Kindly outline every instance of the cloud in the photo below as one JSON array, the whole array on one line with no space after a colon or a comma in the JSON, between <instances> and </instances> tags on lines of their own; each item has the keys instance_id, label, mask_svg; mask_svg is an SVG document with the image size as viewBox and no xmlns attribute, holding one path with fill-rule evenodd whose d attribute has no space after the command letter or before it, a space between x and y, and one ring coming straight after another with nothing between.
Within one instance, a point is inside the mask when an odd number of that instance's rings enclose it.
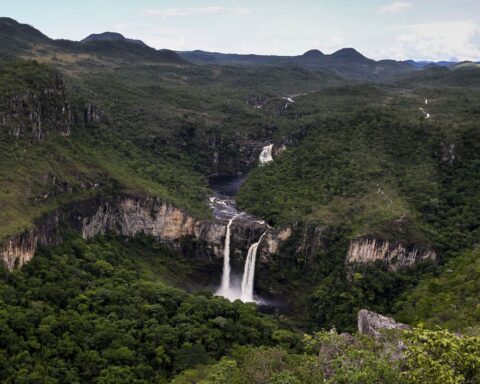
<instances>
[{"instance_id":1,"label":"cloud","mask_svg":"<svg viewBox=\"0 0 480 384\"><path fill-rule=\"evenodd\" d=\"M232 7L212 6L207 7L187 8L174 8L152 9L147 9L142 12L142 15L147 17L154 18L160 18L165 19L170 18L190 16L220 15L246 15L251 13L250 9L243 7Z\"/></svg>"},{"instance_id":2,"label":"cloud","mask_svg":"<svg viewBox=\"0 0 480 384\"><path fill-rule=\"evenodd\" d=\"M390 3L382 6L377 9L381 13L396 13L404 11L413 8L413 5L410 3L402 1L395 1L397 2Z\"/></svg>"},{"instance_id":3,"label":"cloud","mask_svg":"<svg viewBox=\"0 0 480 384\"><path fill-rule=\"evenodd\" d=\"M478 61L480 58L480 28L478 24L470 20L460 20L456 21L434 22L401 26L394 29L399 31L390 47L381 53L386 57L401 59L415 59L436 60L434 61L456 58L460 60L473 60Z\"/></svg>"}]
</instances>

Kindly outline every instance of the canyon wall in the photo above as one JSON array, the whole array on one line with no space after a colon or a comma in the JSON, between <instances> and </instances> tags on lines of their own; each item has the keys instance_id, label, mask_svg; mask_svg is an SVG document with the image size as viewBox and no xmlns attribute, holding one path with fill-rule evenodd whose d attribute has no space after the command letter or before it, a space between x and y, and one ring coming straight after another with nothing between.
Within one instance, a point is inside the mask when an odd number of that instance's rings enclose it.
<instances>
[{"instance_id":1,"label":"canyon wall","mask_svg":"<svg viewBox=\"0 0 480 384\"><path fill-rule=\"evenodd\" d=\"M68 228L80 234L82 238L89 239L109 233L129 237L143 233L171 246L191 257L197 257L209 261L215 261L222 258L227 221L218 219L204 220L196 219L183 210L156 198L146 197L123 196L114 198L95 198L67 205L37 220L32 229L7 239L0 247L0 259L9 271L19 268L32 259L39 246L56 245L63 241L63 230ZM285 234L281 232L278 236L275 231L264 224L247 220L238 220L232 228L232 241L231 246L232 254L239 264L243 263L249 246L260 237L263 232L268 231L268 252L276 253Z\"/></svg>"},{"instance_id":2,"label":"canyon wall","mask_svg":"<svg viewBox=\"0 0 480 384\"><path fill-rule=\"evenodd\" d=\"M39 246L54 245L63 242L63 230L67 228L72 229L85 239L91 239L98 235L111 234L130 237L140 234L150 235L159 241L167 244L190 257L216 262L222 258L227 221L216 219L196 219L183 210L156 198L150 197L121 196L113 198L95 198L67 205L37 220L31 229L5 240L0 247L0 259L9 271L20 267L32 259ZM410 267L421 261L437 259L434 250L415 244L407 244L365 237L351 240L346 259L346 264L386 262L391 270L396 270L401 267ZM292 227L272 228L261 222L239 217L232 226L231 254L233 267L242 268L249 246L258 240L263 233L267 232L259 248L259 263L269 264L274 256L279 254L283 243L291 239L293 231ZM314 227L305 229L296 246L296 252L304 257L307 262L314 263L318 250L326 246L321 238L325 227Z\"/></svg>"},{"instance_id":3,"label":"canyon wall","mask_svg":"<svg viewBox=\"0 0 480 384\"><path fill-rule=\"evenodd\" d=\"M43 70L43 81L34 78L30 79L30 86L26 89L19 88L15 91L1 95L0 100L0 139L7 139L11 137L39 142L52 132L65 136L70 136L72 127L101 122L103 117L96 105L89 103L72 106L68 98L64 82L59 73Z\"/></svg>"},{"instance_id":4,"label":"canyon wall","mask_svg":"<svg viewBox=\"0 0 480 384\"><path fill-rule=\"evenodd\" d=\"M225 230L225 223L206 220L196 220L184 211L155 198L124 196L110 199L96 198L81 202L73 203L61 208L50 214L46 215L34 223L33 229L7 239L0 248L0 257L8 270L20 267L27 262L31 260L39 246L60 244L63 240L62 229L69 228L80 234L83 239L90 239L98 235L110 233L125 236L134 236L141 233L152 236L160 241L171 244L176 248L181 248L180 240L184 238L193 238L203 241L207 249L203 252L203 256L216 257L221 257Z\"/></svg>"},{"instance_id":5,"label":"canyon wall","mask_svg":"<svg viewBox=\"0 0 480 384\"><path fill-rule=\"evenodd\" d=\"M436 254L432 249L416 244L404 244L400 242L391 242L384 240L366 237L351 240L346 259L346 263L373 263L377 261L382 261L388 264L389 267L392 271L402 267L410 267L419 262L423 261L436 259Z\"/></svg>"}]
</instances>

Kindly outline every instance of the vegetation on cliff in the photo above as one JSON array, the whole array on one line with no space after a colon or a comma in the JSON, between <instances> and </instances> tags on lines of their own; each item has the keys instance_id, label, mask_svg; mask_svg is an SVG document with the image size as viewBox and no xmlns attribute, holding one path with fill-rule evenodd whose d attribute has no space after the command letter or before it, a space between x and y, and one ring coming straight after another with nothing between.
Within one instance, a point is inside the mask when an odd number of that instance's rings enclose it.
<instances>
[{"instance_id":1,"label":"vegetation on cliff","mask_svg":"<svg viewBox=\"0 0 480 384\"><path fill-rule=\"evenodd\" d=\"M0 382L84 383L248 383L479 383L479 316L480 166L478 69L426 70L376 85L348 81L327 70L305 66L255 66L191 65L170 51L158 51L131 41L93 41L84 43L52 40L32 28L0 17L0 243L32 226L36 218L72 201L123 194L157 196L201 219L209 217L207 177L253 170L237 198L241 208L278 227L289 226L293 232L278 254L256 270L256 289L281 301L282 316L261 315L252 304L233 303L200 290L215 280L211 266L165 248L144 237L133 239L101 238L89 243L74 237L61 246L44 248L20 271L2 274L0 281ZM434 248L439 266L427 263L393 271L384 263L344 266L350 239L365 235ZM399 320L424 327L399 336L406 345L401 360L387 354L384 342L323 331L332 328L355 332L357 311L364 307L386 314L397 314ZM288 147L270 163L257 168L259 150L268 143ZM317 248L305 244L311 231L321 235ZM302 340L302 332L317 332ZM182 239L187 252L190 239Z\"/></svg>"},{"instance_id":2,"label":"vegetation on cliff","mask_svg":"<svg viewBox=\"0 0 480 384\"><path fill-rule=\"evenodd\" d=\"M0 124L0 186L0 240L17 233L31 226L33 220L43 213L51 211L62 204L100 194L104 195L115 194L122 192L158 196L201 217L205 217L209 214L205 204L206 180L181 158L167 154L159 154L135 144L124 136L105 117L98 121L85 120L87 100L71 97L64 93L64 86L59 74L47 66L30 61L0 62L0 117L8 116L5 124ZM61 117L69 127L68 135L56 126ZM69 114L59 116L59 106L67 106L71 109ZM18 110L12 110L11 97L19 99ZM44 132L39 138L34 135L39 126ZM24 101L25 94L37 97ZM17 139L13 133L16 129L21 133Z\"/></svg>"},{"instance_id":3,"label":"vegetation on cliff","mask_svg":"<svg viewBox=\"0 0 480 384\"><path fill-rule=\"evenodd\" d=\"M480 96L476 89L445 89L441 95L439 90L418 90L406 95L394 91L371 87L341 87L309 95L307 106L300 101L291 107L300 113L310 111L311 115L305 118L304 137L299 145L288 149L269 164L253 170L236 199L242 208L268 220L271 224L302 223L304 228L317 227L322 231L323 246L317 255L302 258L293 244L291 249L284 249L284 255L262 275L268 280L260 283L282 291L282 284L277 284L268 276L277 275L278 282L293 281L303 287L300 301L297 296L293 302L304 305L316 325L327 326L335 325L345 330L355 326L355 313L362 305L383 313L394 313L396 303L402 294L410 291L422 278L422 273L430 269L419 266L416 271L388 271L383 265L346 268L344 262L349 239L365 235L430 246L437 252L439 264L478 244L480 226L479 217L479 165L478 129L474 103ZM418 113L418 105L424 101L424 95L432 95L428 107L432 114L430 120ZM461 101L448 104L455 94Z\"/></svg>"},{"instance_id":4,"label":"vegetation on cliff","mask_svg":"<svg viewBox=\"0 0 480 384\"><path fill-rule=\"evenodd\" d=\"M441 327L460 332L478 332L480 321L480 299L478 294L480 287L480 252L478 248L472 251L467 251L451 260L435 273L425 277L413 291L407 294L397 303L398 318L406 322L415 324L420 323L430 327Z\"/></svg>"}]
</instances>

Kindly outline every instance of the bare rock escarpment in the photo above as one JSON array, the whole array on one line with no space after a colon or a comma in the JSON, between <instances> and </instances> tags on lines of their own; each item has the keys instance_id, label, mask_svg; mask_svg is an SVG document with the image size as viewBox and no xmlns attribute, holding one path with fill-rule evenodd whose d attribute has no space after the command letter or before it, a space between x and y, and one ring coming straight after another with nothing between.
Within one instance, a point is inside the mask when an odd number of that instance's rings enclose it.
<instances>
[{"instance_id":1,"label":"bare rock escarpment","mask_svg":"<svg viewBox=\"0 0 480 384\"><path fill-rule=\"evenodd\" d=\"M373 263L377 261L382 261L388 264L389 267L392 271L402 267L411 267L421 261L432 260L436 260L436 254L434 250L417 244L404 244L401 242L394 242L368 237L354 239L351 241L349 247L346 259L347 264L364 263Z\"/></svg>"},{"instance_id":2,"label":"bare rock escarpment","mask_svg":"<svg viewBox=\"0 0 480 384\"><path fill-rule=\"evenodd\" d=\"M39 246L60 244L63 240L62 229L69 228L80 234L83 239L91 239L98 235L110 233L122 236L132 237L138 234L146 234L181 251L188 241L188 254L209 261L215 261L222 258L227 221L215 219L207 220L196 219L185 211L159 199L151 197L122 196L114 198L96 198L67 205L37 220L32 229L6 239L0 247L0 259L9 271L19 268L33 258ZM277 252L281 243L286 237L285 232L277 232L257 222L239 220L235 224L232 245L232 254L242 261L250 245L260 237L263 232L268 231L268 241L264 245L273 252Z\"/></svg>"},{"instance_id":3,"label":"bare rock escarpment","mask_svg":"<svg viewBox=\"0 0 480 384\"><path fill-rule=\"evenodd\" d=\"M222 247L222 238L225 234L225 225L220 222L205 220L197 220L190 216L186 212L156 198L124 196L110 199L96 198L62 207L36 221L32 229L10 238L5 241L0 249L0 257L6 267L10 271L21 266L32 259L39 246L60 244L63 240L62 229L68 227L81 235L85 239L91 239L98 235L110 233L123 236L131 237L141 233L152 236L159 240L179 248L181 239L190 237L201 240L209 246L205 253L212 257L221 255Z\"/></svg>"}]
</instances>

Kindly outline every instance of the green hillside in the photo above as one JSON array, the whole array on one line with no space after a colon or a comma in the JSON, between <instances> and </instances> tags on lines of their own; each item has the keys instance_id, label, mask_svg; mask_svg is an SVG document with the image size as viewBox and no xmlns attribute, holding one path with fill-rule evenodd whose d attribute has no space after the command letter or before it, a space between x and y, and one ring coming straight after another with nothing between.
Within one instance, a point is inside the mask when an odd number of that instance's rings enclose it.
<instances>
[{"instance_id":1,"label":"green hillside","mask_svg":"<svg viewBox=\"0 0 480 384\"><path fill-rule=\"evenodd\" d=\"M38 248L35 257L20 269L0 273L0 381L7 383L153 383L200 384L397 383L478 383L480 375L478 279L480 232L480 95L479 70L472 63L445 68L430 66L414 71L407 62L373 61L348 48L327 56L315 50L294 58L213 54L199 51L179 54L166 50L155 50L141 42L112 33L93 35L81 42L51 39L32 27L0 17L0 246L10 246L10 238L34 227L40 218L50 217L62 232L60 240L46 229L44 239L19 246ZM146 236L120 237L116 222L96 222L107 234L87 241L79 238L79 231L51 215L58 209L68 210L76 201L88 204L95 196L108 203L123 196L156 197L193 217L188 237L181 233L168 246ZM263 239L255 264L254 290L262 299L260 305L232 302L211 293L221 278L227 219L214 219L209 204L211 176L242 176L246 179L235 198L238 208L248 214L235 221L232 257L246 269L252 244ZM401 264L397 254L390 265L387 261L346 263L350 245L354 239L373 239L414 251L429 249L436 259ZM388 315L418 328L383 334L376 339L357 333L357 314L362 308ZM259 165L260 150L273 143L273 161ZM135 214L131 226L151 230ZM185 216L171 217L171 226L184 225ZM244 241L245 254L240 256L236 242ZM12 249L3 248L8 257L19 257ZM75 210L76 220L91 220ZM157 215L154 206L142 218ZM204 251L211 242L214 252Z\"/></svg>"}]
</instances>

